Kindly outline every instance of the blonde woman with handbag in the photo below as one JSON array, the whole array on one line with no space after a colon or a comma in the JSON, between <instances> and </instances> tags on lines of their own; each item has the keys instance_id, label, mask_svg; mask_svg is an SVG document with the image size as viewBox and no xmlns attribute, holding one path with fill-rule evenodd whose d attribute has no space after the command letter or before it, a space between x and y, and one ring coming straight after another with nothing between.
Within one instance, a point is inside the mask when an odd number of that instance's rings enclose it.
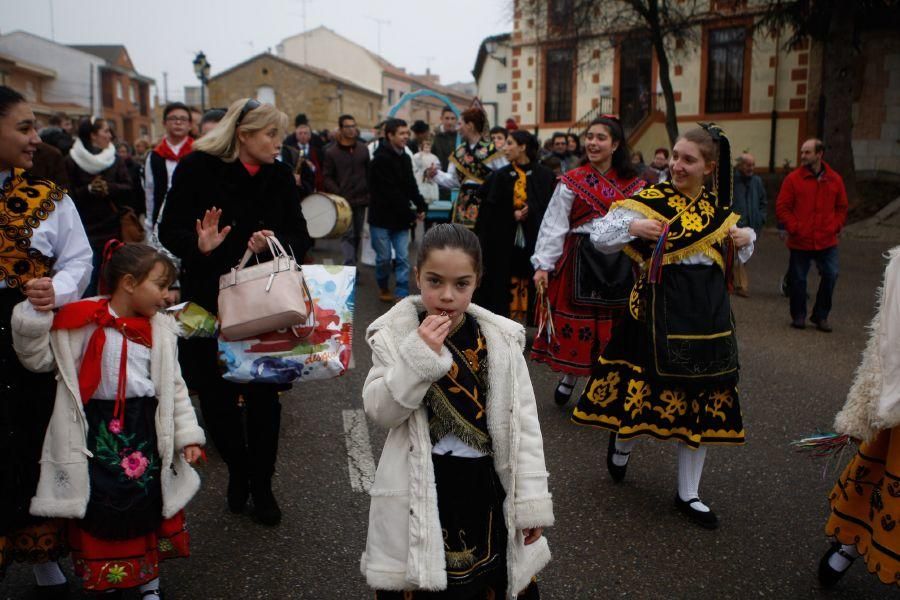
<instances>
[{"instance_id":1,"label":"blonde woman with handbag","mask_svg":"<svg viewBox=\"0 0 900 600\"><path fill-rule=\"evenodd\" d=\"M232 104L219 126L195 143L193 152L182 160L176 170L158 232L161 243L182 260L182 299L195 302L212 312L216 312L220 276L237 265L248 248L262 261L270 259L266 237L274 235L300 263L311 243L300 208L300 195L290 168L277 160L288 117L271 105L244 98ZM279 392L290 387L270 384L236 384L223 380L218 369L216 340L184 340L181 355L189 358L183 369L188 385L198 391L205 422L214 444L229 468L228 505L231 512L242 513L252 495L253 517L263 525L278 525L282 515L271 488L275 467L280 424Z\"/></svg>"}]
</instances>

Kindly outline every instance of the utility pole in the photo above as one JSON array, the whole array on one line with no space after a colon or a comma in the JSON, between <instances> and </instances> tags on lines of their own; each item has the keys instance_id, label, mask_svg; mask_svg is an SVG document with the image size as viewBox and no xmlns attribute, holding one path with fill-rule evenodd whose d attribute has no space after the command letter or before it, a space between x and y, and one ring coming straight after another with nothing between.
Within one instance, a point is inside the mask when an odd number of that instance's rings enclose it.
<instances>
[{"instance_id":1,"label":"utility pole","mask_svg":"<svg viewBox=\"0 0 900 600\"><path fill-rule=\"evenodd\" d=\"M163 72L163 96L164 104L168 104L168 89L167 76L167 72Z\"/></svg>"},{"instance_id":2,"label":"utility pole","mask_svg":"<svg viewBox=\"0 0 900 600\"><path fill-rule=\"evenodd\" d=\"M48 0L49 6L50 18L51 40L55 41L55 26L54 11L53 0Z\"/></svg>"},{"instance_id":3,"label":"utility pole","mask_svg":"<svg viewBox=\"0 0 900 600\"><path fill-rule=\"evenodd\" d=\"M391 21L370 16L367 16L367 18L375 22L377 27L377 53L380 58L381 56L381 27L384 25L390 25Z\"/></svg>"}]
</instances>

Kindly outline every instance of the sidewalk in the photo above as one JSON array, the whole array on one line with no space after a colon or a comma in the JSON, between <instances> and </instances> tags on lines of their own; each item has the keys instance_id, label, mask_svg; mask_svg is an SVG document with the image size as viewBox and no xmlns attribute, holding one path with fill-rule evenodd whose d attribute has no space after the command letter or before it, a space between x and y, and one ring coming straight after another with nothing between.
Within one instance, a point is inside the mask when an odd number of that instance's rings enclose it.
<instances>
[{"instance_id":1,"label":"sidewalk","mask_svg":"<svg viewBox=\"0 0 900 600\"><path fill-rule=\"evenodd\" d=\"M879 212L865 220L846 226L841 235L855 239L880 240L896 243L900 243L900 196L882 208Z\"/></svg>"}]
</instances>

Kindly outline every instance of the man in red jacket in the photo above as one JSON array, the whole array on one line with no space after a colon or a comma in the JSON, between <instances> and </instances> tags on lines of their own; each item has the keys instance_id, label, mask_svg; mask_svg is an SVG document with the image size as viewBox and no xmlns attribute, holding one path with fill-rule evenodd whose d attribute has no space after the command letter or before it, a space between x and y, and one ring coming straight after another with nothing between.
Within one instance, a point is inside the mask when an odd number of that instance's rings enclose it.
<instances>
[{"instance_id":1,"label":"man in red jacket","mask_svg":"<svg viewBox=\"0 0 900 600\"><path fill-rule=\"evenodd\" d=\"M800 156L801 165L785 178L777 198L776 213L779 222L783 223L788 235L786 243L790 251L789 267L791 327L805 329L807 310L807 277L811 261L815 261L820 274L820 282L810 320L821 332L833 331L827 319L832 306L832 296L838 274L838 237L846 221L848 202L842 177L823 161L824 144L813 137L802 144Z\"/></svg>"}]
</instances>

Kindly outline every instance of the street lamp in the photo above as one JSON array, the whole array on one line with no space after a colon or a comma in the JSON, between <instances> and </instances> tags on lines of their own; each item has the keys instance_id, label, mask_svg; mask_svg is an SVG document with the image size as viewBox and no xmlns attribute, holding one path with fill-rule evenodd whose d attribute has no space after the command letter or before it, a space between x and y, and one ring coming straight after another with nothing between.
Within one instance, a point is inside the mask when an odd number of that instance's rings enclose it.
<instances>
[{"instance_id":1,"label":"street lamp","mask_svg":"<svg viewBox=\"0 0 900 600\"><path fill-rule=\"evenodd\" d=\"M209 79L210 65L204 53L200 50L193 61L193 66L195 74L200 81L201 85L201 113L205 112L205 88Z\"/></svg>"}]
</instances>

